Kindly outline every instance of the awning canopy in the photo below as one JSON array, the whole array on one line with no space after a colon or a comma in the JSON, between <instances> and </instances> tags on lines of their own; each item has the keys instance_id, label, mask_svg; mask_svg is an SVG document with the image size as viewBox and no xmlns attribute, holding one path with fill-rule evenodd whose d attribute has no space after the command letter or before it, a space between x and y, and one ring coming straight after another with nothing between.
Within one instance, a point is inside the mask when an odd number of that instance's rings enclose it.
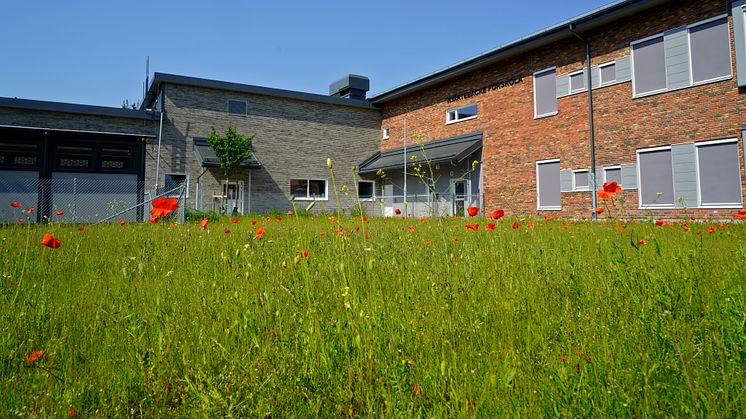
<instances>
[{"instance_id":1,"label":"awning canopy","mask_svg":"<svg viewBox=\"0 0 746 419\"><path fill-rule=\"evenodd\" d=\"M194 149L201 166L206 168L211 167L220 167L220 160L211 149L207 142L207 140L203 138L194 138ZM252 169L261 168L261 164L253 153L250 158L243 161L240 166L242 168L250 168Z\"/></svg>"},{"instance_id":2,"label":"awning canopy","mask_svg":"<svg viewBox=\"0 0 746 419\"><path fill-rule=\"evenodd\" d=\"M428 161L432 163L450 163L455 164L461 162L482 147L482 131L470 134L438 140L422 144L415 144L407 146L407 154L406 159L408 167L415 163L426 164ZM386 170L402 168L404 163L404 147L378 152L361 163L358 167L358 172L362 174L374 173L380 170ZM416 156L413 160L412 156Z\"/></svg>"}]
</instances>

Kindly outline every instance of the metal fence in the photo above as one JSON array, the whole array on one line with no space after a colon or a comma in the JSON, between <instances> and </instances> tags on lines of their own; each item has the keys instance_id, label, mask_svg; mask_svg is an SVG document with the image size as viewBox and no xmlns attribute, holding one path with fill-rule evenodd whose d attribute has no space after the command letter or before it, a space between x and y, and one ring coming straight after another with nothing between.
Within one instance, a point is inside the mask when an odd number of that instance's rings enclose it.
<instances>
[{"instance_id":1,"label":"metal fence","mask_svg":"<svg viewBox=\"0 0 746 419\"><path fill-rule=\"evenodd\" d=\"M157 193L146 189L144 182L138 182L136 177L111 175L105 176L67 176L50 179L40 179L35 177L5 176L0 171L0 223L35 222L45 222L50 219L59 222L81 223L114 222L122 221L135 222L148 220L151 201L159 196L176 197L181 208L173 213L171 217L183 220L185 203L185 185L177 185L169 190L162 190ZM15 202L22 204L17 208L11 206Z\"/></svg>"},{"instance_id":2,"label":"metal fence","mask_svg":"<svg viewBox=\"0 0 746 419\"><path fill-rule=\"evenodd\" d=\"M432 194L420 194L396 195L382 196L377 199L381 204L383 216L397 216L397 211L402 215L414 217L439 216L461 216L466 215L468 207L472 206L482 208L482 195L478 194L462 194L440 193L434 193Z\"/></svg>"}]
</instances>

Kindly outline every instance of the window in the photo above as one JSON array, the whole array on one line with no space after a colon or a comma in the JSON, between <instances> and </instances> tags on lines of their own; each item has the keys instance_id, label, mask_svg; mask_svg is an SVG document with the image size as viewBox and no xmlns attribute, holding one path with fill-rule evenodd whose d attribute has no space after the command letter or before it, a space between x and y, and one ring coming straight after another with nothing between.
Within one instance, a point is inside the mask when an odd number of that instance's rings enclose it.
<instances>
[{"instance_id":1,"label":"window","mask_svg":"<svg viewBox=\"0 0 746 419\"><path fill-rule=\"evenodd\" d=\"M169 193L169 196L177 196L181 194L181 190L172 191L181 186L183 186L184 195L188 198L188 176L185 174L166 174L164 182L164 192L173 191Z\"/></svg>"},{"instance_id":2,"label":"window","mask_svg":"<svg viewBox=\"0 0 746 419\"><path fill-rule=\"evenodd\" d=\"M389 128L383 128L382 131L382 139L389 139L390 137L389 132Z\"/></svg>"},{"instance_id":3,"label":"window","mask_svg":"<svg viewBox=\"0 0 746 419\"><path fill-rule=\"evenodd\" d=\"M358 182L358 196L361 201L375 201L375 185L374 181L366 181L362 180Z\"/></svg>"},{"instance_id":4,"label":"window","mask_svg":"<svg viewBox=\"0 0 746 419\"><path fill-rule=\"evenodd\" d=\"M657 148L644 150L638 150L637 155L638 160L639 184L639 204L640 208L660 207L666 208L674 206L675 201L673 183L673 174L672 155L670 147Z\"/></svg>"},{"instance_id":5,"label":"window","mask_svg":"<svg viewBox=\"0 0 746 419\"><path fill-rule=\"evenodd\" d=\"M579 92L585 90L585 82L584 71L582 70L577 72L569 74L570 93L574 93Z\"/></svg>"},{"instance_id":6,"label":"window","mask_svg":"<svg viewBox=\"0 0 746 419\"><path fill-rule=\"evenodd\" d=\"M664 36L658 36L651 39L640 41L632 45L633 79L633 87L635 96L643 95L657 92L665 90L667 86L664 50Z\"/></svg>"},{"instance_id":7,"label":"window","mask_svg":"<svg viewBox=\"0 0 746 419\"><path fill-rule=\"evenodd\" d=\"M573 170L573 186L572 191L588 191L590 188L589 174L589 170L585 169L578 170Z\"/></svg>"},{"instance_id":8,"label":"window","mask_svg":"<svg viewBox=\"0 0 746 419\"><path fill-rule=\"evenodd\" d=\"M535 118L539 118L558 114L557 101L556 69L552 68L534 74L534 98Z\"/></svg>"},{"instance_id":9,"label":"window","mask_svg":"<svg viewBox=\"0 0 746 419\"><path fill-rule=\"evenodd\" d=\"M561 206L560 163L559 159L539 161L536 164L537 190L537 210L561 210Z\"/></svg>"},{"instance_id":10,"label":"window","mask_svg":"<svg viewBox=\"0 0 746 419\"><path fill-rule=\"evenodd\" d=\"M742 203L738 140L732 139L699 143L695 144L696 148L698 181L699 187L699 205L711 207L741 207Z\"/></svg>"},{"instance_id":11,"label":"window","mask_svg":"<svg viewBox=\"0 0 746 419\"><path fill-rule=\"evenodd\" d=\"M447 111L447 118L446 123L452 123L472 119L477 117L477 104L472 104L465 106L459 108Z\"/></svg>"},{"instance_id":12,"label":"window","mask_svg":"<svg viewBox=\"0 0 746 419\"><path fill-rule=\"evenodd\" d=\"M291 194L295 199L302 200L327 200L327 184L326 180L298 179L291 179L290 184Z\"/></svg>"},{"instance_id":13,"label":"window","mask_svg":"<svg viewBox=\"0 0 746 419\"><path fill-rule=\"evenodd\" d=\"M615 182L621 186L622 184L622 173L621 166L616 166L614 167L607 167L603 169L604 176L603 183Z\"/></svg>"},{"instance_id":14,"label":"window","mask_svg":"<svg viewBox=\"0 0 746 419\"><path fill-rule=\"evenodd\" d=\"M93 162L93 146L77 145L57 145L55 152L56 168L65 169L94 169Z\"/></svg>"},{"instance_id":15,"label":"window","mask_svg":"<svg viewBox=\"0 0 746 419\"><path fill-rule=\"evenodd\" d=\"M616 82L616 62L611 62L609 63L600 65L600 85L605 85L610 84Z\"/></svg>"},{"instance_id":16,"label":"window","mask_svg":"<svg viewBox=\"0 0 746 419\"><path fill-rule=\"evenodd\" d=\"M36 167L39 163L39 142L20 143L0 142L0 166L19 167Z\"/></svg>"},{"instance_id":17,"label":"window","mask_svg":"<svg viewBox=\"0 0 746 419\"><path fill-rule=\"evenodd\" d=\"M706 82L732 77L729 31L727 17L725 17L691 26L689 30L691 57L692 80L693 84Z\"/></svg>"},{"instance_id":18,"label":"window","mask_svg":"<svg viewBox=\"0 0 746 419\"><path fill-rule=\"evenodd\" d=\"M130 171L134 169L135 164L134 151L132 146L103 145L101 149L101 170L109 171L128 170Z\"/></svg>"},{"instance_id":19,"label":"window","mask_svg":"<svg viewBox=\"0 0 746 419\"><path fill-rule=\"evenodd\" d=\"M228 100L228 114L238 116L247 116L247 105L246 101L232 100Z\"/></svg>"}]
</instances>

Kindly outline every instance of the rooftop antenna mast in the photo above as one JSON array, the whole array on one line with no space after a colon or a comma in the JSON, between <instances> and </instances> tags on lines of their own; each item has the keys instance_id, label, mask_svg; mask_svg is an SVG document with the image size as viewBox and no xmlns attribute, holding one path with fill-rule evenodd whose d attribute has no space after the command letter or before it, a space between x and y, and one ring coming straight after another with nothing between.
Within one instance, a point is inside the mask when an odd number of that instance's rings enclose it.
<instances>
[{"instance_id":1,"label":"rooftop antenna mast","mask_svg":"<svg viewBox=\"0 0 746 419\"><path fill-rule=\"evenodd\" d=\"M146 59L146 75L144 88L143 95L143 101L144 101L147 94L147 90L149 86L149 72L150 74L149 67L149 56L147 56Z\"/></svg>"}]
</instances>

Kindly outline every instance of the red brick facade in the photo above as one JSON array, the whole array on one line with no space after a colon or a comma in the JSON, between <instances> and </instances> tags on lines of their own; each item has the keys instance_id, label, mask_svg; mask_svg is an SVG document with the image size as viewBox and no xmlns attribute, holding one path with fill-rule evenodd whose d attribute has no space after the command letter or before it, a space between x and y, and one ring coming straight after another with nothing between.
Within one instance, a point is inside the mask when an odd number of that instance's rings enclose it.
<instances>
[{"instance_id":1,"label":"red brick facade","mask_svg":"<svg viewBox=\"0 0 746 419\"><path fill-rule=\"evenodd\" d=\"M390 138L380 143L383 150L402 146L404 119L406 115L409 143L416 139L427 141L478 131L483 131L483 177L486 209L504 208L510 212L536 212L537 203L535 162L559 157L562 169L579 169L590 167L590 155L587 92L557 99L559 112L556 116L534 119L533 90L533 73L556 65L558 75L583 69L585 50L581 40L570 38L526 53L384 103L382 127L390 129ZM730 138L739 138L742 193L746 194L741 124L746 124L746 91L739 91L736 81L735 56L732 52L733 79L633 99L631 81L593 90L595 121L597 167L636 162L636 149L688 142ZM729 3L718 0L679 0L617 21L584 34L590 41L593 64L601 64L630 54L630 43L668 30L730 12ZM591 212L591 192L562 192L562 211L549 214L574 217L590 216ZM448 96L520 75L522 83L448 103ZM479 111L478 118L446 125L446 110L476 102ZM646 217L651 211L637 209L638 194L636 190L624 193L629 217ZM673 216L674 210L653 210L654 216ZM713 209L689 210L699 216L710 215ZM718 210L725 216L734 210ZM734 38L731 21L731 45Z\"/></svg>"}]
</instances>

